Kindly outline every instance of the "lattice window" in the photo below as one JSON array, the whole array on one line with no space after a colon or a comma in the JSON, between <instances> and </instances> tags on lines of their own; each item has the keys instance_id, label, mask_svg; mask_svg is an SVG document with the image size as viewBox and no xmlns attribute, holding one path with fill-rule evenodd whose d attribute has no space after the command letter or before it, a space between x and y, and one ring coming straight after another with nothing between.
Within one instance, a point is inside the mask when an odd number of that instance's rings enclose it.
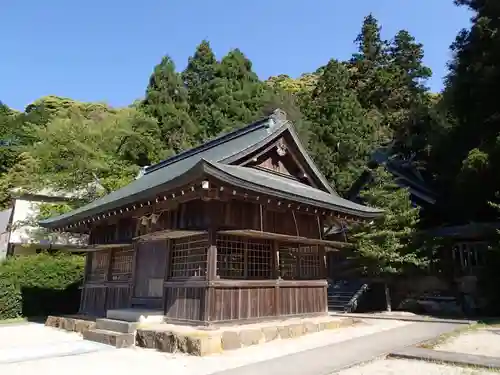
<instances>
[{"instance_id":1,"label":"lattice window","mask_svg":"<svg viewBox=\"0 0 500 375\"><path fill-rule=\"evenodd\" d=\"M217 236L217 257L218 275L222 278L235 279L268 279L272 277L271 260L271 245L270 241L261 240L245 239L233 236Z\"/></svg>"},{"instance_id":2,"label":"lattice window","mask_svg":"<svg viewBox=\"0 0 500 375\"><path fill-rule=\"evenodd\" d=\"M111 281L127 282L131 279L132 273L132 267L134 250L117 250L113 252L111 268Z\"/></svg>"},{"instance_id":3,"label":"lattice window","mask_svg":"<svg viewBox=\"0 0 500 375\"><path fill-rule=\"evenodd\" d=\"M288 245L282 244L279 249L279 256L280 274L283 279L316 279L321 277L321 261L318 246L306 246Z\"/></svg>"},{"instance_id":4,"label":"lattice window","mask_svg":"<svg viewBox=\"0 0 500 375\"><path fill-rule=\"evenodd\" d=\"M194 277L205 276L206 272L207 264L208 236L205 235L201 236L195 236L174 240L172 246L172 254L171 277L176 278Z\"/></svg>"},{"instance_id":5,"label":"lattice window","mask_svg":"<svg viewBox=\"0 0 500 375\"><path fill-rule=\"evenodd\" d=\"M319 253L317 246L301 246L299 250L300 253L299 258L299 274L301 278L306 279L315 279L320 278L321 274L321 261Z\"/></svg>"},{"instance_id":6,"label":"lattice window","mask_svg":"<svg viewBox=\"0 0 500 375\"><path fill-rule=\"evenodd\" d=\"M252 279L268 279L272 277L272 273L271 264L272 260L271 255L271 250L272 246L270 241L260 240L248 240L247 245L247 278Z\"/></svg>"},{"instance_id":7,"label":"lattice window","mask_svg":"<svg viewBox=\"0 0 500 375\"><path fill-rule=\"evenodd\" d=\"M238 278L243 279L245 276L245 246L243 241L239 237L227 236L217 236L216 244L217 246L217 257L218 275L222 278Z\"/></svg>"},{"instance_id":8,"label":"lattice window","mask_svg":"<svg viewBox=\"0 0 500 375\"><path fill-rule=\"evenodd\" d=\"M279 266L280 274L283 279L295 279L299 277L298 268L298 259L297 248L289 245L281 245L279 248Z\"/></svg>"},{"instance_id":9,"label":"lattice window","mask_svg":"<svg viewBox=\"0 0 500 375\"><path fill-rule=\"evenodd\" d=\"M87 278L88 282L101 282L106 281L107 277L109 262L109 252L95 252L90 255L91 256L90 269Z\"/></svg>"}]
</instances>

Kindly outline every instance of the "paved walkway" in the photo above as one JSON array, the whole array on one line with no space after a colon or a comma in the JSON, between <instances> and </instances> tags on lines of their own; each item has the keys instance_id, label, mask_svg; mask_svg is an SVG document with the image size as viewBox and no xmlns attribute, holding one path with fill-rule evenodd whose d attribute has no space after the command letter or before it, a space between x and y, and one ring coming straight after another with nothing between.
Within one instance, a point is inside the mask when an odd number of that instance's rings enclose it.
<instances>
[{"instance_id":1,"label":"paved walkway","mask_svg":"<svg viewBox=\"0 0 500 375\"><path fill-rule=\"evenodd\" d=\"M457 365L478 367L496 369L500 369L500 358L480 355L475 355L463 353L450 352L438 350L434 350L414 347L409 347L390 353L389 356L395 358L430 361L439 363Z\"/></svg>"},{"instance_id":2,"label":"paved walkway","mask_svg":"<svg viewBox=\"0 0 500 375\"><path fill-rule=\"evenodd\" d=\"M359 364L421 342L429 340L444 333L455 330L460 325L450 323L418 322L415 323L343 342L274 359L215 373L214 375L308 375L328 375L347 367Z\"/></svg>"},{"instance_id":3,"label":"paved walkway","mask_svg":"<svg viewBox=\"0 0 500 375\"><path fill-rule=\"evenodd\" d=\"M469 325L467 324L474 324L478 322L478 320L474 320L458 318L440 318L424 315L412 315L399 314L396 312L392 314L382 313L346 313L330 312L329 314L332 316L349 317L363 319L393 320L413 322L445 323Z\"/></svg>"},{"instance_id":4,"label":"paved walkway","mask_svg":"<svg viewBox=\"0 0 500 375\"><path fill-rule=\"evenodd\" d=\"M8 324L0 326L0 366L16 363L51 358L55 358L78 355L96 352L110 349L110 346L83 340L80 336L75 333L69 333L50 328L38 323L18 323L16 324Z\"/></svg>"}]
</instances>

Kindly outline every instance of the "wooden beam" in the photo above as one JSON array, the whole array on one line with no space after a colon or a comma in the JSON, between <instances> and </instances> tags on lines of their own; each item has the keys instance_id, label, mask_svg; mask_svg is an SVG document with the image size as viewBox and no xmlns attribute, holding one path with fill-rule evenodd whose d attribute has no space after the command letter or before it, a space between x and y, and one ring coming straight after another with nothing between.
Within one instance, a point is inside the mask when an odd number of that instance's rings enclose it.
<instances>
[{"instance_id":1,"label":"wooden beam","mask_svg":"<svg viewBox=\"0 0 500 375\"><path fill-rule=\"evenodd\" d=\"M263 239L276 240L282 242L287 242L296 244L315 245L323 245L338 248L352 248L352 244L345 242L333 241L295 236L280 234L276 233L256 231L256 230L245 229L238 230L223 230L217 232L226 235L232 235L237 236Z\"/></svg>"}]
</instances>

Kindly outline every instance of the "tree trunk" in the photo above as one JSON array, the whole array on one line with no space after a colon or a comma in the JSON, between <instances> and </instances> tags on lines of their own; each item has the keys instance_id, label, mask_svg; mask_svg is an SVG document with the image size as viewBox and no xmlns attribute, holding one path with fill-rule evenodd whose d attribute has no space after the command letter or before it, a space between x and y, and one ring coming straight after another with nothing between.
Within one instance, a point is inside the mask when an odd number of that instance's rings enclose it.
<instances>
[{"instance_id":1,"label":"tree trunk","mask_svg":"<svg viewBox=\"0 0 500 375\"><path fill-rule=\"evenodd\" d=\"M391 299L390 294L389 287L387 283L388 282L384 283L384 287L386 303L386 310L387 312L391 312L392 311L391 306Z\"/></svg>"}]
</instances>

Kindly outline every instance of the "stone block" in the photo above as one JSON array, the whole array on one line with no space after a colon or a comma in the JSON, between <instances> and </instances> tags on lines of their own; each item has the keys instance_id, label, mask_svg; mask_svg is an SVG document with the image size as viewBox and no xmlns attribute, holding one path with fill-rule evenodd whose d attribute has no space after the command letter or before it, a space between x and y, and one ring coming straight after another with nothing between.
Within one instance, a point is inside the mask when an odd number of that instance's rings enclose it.
<instances>
[{"instance_id":1,"label":"stone block","mask_svg":"<svg viewBox=\"0 0 500 375\"><path fill-rule=\"evenodd\" d=\"M325 330L338 329L340 326L340 322L336 320L331 320L333 321L328 321L322 322L320 323L321 331Z\"/></svg>"},{"instance_id":2,"label":"stone block","mask_svg":"<svg viewBox=\"0 0 500 375\"><path fill-rule=\"evenodd\" d=\"M283 339L287 339L292 337L289 328L289 326L284 325L282 326L277 326L277 330L280 338Z\"/></svg>"},{"instance_id":3,"label":"stone block","mask_svg":"<svg viewBox=\"0 0 500 375\"><path fill-rule=\"evenodd\" d=\"M262 331L257 329L253 329L251 330L243 330L239 332L240 344L243 346L247 346L256 345L260 343L265 341Z\"/></svg>"},{"instance_id":4,"label":"stone block","mask_svg":"<svg viewBox=\"0 0 500 375\"><path fill-rule=\"evenodd\" d=\"M163 352L168 352L172 353L178 351L179 344L176 336L172 332L168 331L158 331L154 332L154 336L153 340L154 340L153 348Z\"/></svg>"},{"instance_id":5,"label":"stone block","mask_svg":"<svg viewBox=\"0 0 500 375\"><path fill-rule=\"evenodd\" d=\"M135 342L135 338L133 334L129 333L120 333L104 330L95 329L84 332L83 337L88 340L97 342L113 346L117 348L124 348L133 346Z\"/></svg>"},{"instance_id":6,"label":"stone block","mask_svg":"<svg viewBox=\"0 0 500 375\"><path fill-rule=\"evenodd\" d=\"M48 326L55 328L60 328L61 323L60 322L61 318L56 316L48 316L48 318L46 320L45 325Z\"/></svg>"},{"instance_id":7,"label":"stone block","mask_svg":"<svg viewBox=\"0 0 500 375\"><path fill-rule=\"evenodd\" d=\"M319 325L318 323L310 322L305 322L303 325L304 330L304 334L307 334L319 332Z\"/></svg>"},{"instance_id":8,"label":"stone block","mask_svg":"<svg viewBox=\"0 0 500 375\"><path fill-rule=\"evenodd\" d=\"M348 327L354 325L357 321L355 319L349 318L345 318L340 321L340 327Z\"/></svg>"},{"instance_id":9,"label":"stone block","mask_svg":"<svg viewBox=\"0 0 500 375\"><path fill-rule=\"evenodd\" d=\"M240 338L237 332L231 331L224 331L221 338L222 344L222 349L225 350L232 350L241 348L241 343Z\"/></svg>"},{"instance_id":10,"label":"stone block","mask_svg":"<svg viewBox=\"0 0 500 375\"><path fill-rule=\"evenodd\" d=\"M75 332L75 319L69 318L62 318L61 321L61 328L67 331Z\"/></svg>"},{"instance_id":11,"label":"stone block","mask_svg":"<svg viewBox=\"0 0 500 375\"><path fill-rule=\"evenodd\" d=\"M300 336L304 335L304 325L300 323L298 324L291 324L289 327L289 332L290 338L300 337Z\"/></svg>"},{"instance_id":12,"label":"stone block","mask_svg":"<svg viewBox=\"0 0 500 375\"><path fill-rule=\"evenodd\" d=\"M222 351L221 335L203 334L196 333L195 335L191 334L186 337L186 349L185 353L192 355L199 356L203 356L213 354L221 353Z\"/></svg>"},{"instance_id":13,"label":"stone block","mask_svg":"<svg viewBox=\"0 0 500 375\"><path fill-rule=\"evenodd\" d=\"M156 336L156 332L151 330L147 330L142 329L138 330L137 329L136 338L136 345L140 347L152 349L159 349L156 344L157 343Z\"/></svg>"},{"instance_id":14,"label":"stone block","mask_svg":"<svg viewBox=\"0 0 500 375\"><path fill-rule=\"evenodd\" d=\"M264 339L265 342L267 342L275 340L279 338L280 336L279 337L278 327L264 327L263 329L262 327L262 332Z\"/></svg>"},{"instance_id":15,"label":"stone block","mask_svg":"<svg viewBox=\"0 0 500 375\"><path fill-rule=\"evenodd\" d=\"M96 328L96 324L94 321L88 320L77 320L75 321L74 330L76 332L82 334L86 331L91 330Z\"/></svg>"}]
</instances>

